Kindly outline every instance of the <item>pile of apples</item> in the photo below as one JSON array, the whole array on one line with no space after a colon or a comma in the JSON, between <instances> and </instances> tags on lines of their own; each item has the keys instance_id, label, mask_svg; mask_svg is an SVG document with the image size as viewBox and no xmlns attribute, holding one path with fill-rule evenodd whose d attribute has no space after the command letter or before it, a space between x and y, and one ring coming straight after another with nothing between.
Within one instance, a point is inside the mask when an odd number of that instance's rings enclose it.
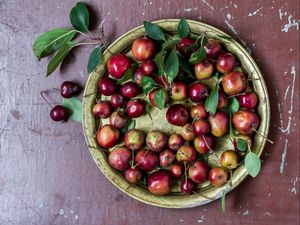
<instances>
[{"instance_id":1,"label":"pile of apples","mask_svg":"<svg viewBox=\"0 0 300 225\"><path fill-rule=\"evenodd\" d=\"M102 119L109 118L109 123L102 125L97 132L96 137L98 143L103 150L107 151L109 164L115 169L121 172L129 183L135 184L140 183L146 184L150 192L156 195L165 195L169 193L174 185L178 184L183 194L194 194L198 185L208 180L212 186L221 186L230 180L229 171L238 167L244 153L238 149L237 143L240 138L250 147L252 143L252 133L258 128L260 121L255 111L258 100L257 95L249 88L247 75L240 69L236 69L239 65L236 57L225 49L217 40L209 39L204 46L207 58L196 64L190 66L194 74L193 78L189 77L181 67L177 76L172 83L168 83L166 77L157 75L158 66L154 59L155 55L159 52L159 43L146 36L138 37L133 43L130 56L120 53L112 56L107 63L107 75L101 78L98 84L99 93L103 96L108 96L105 101L100 97L93 109L94 117ZM128 129L129 122L146 114L149 107L156 107L155 95L160 89L164 90L164 98L166 113L165 119L172 125L182 127L181 132L168 135L158 130L152 130L146 133L133 127ZM232 116L232 125L238 133L232 140L232 148L223 152L219 159L219 166L211 168L208 164L205 155L214 154L218 138L228 134L231 126L230 115L224 109L228 106L229 100L234 97L238 100L239 108ZM217 110L214 114L207 112L204 102L211 92L210 88L200 81L207 79L211 79L216 72L220 73ZM175 46L177 53L187 58L191 55L185 50L196 42L192 37L184 37ZM148 93L143 93L143 77L151 77L158 85ZM131 78L121 83L125 73L130 69L133 63L138 63L138 67L134 70ZM154 124L160 121L153 121Z\"/></svg>"}]
</instances>

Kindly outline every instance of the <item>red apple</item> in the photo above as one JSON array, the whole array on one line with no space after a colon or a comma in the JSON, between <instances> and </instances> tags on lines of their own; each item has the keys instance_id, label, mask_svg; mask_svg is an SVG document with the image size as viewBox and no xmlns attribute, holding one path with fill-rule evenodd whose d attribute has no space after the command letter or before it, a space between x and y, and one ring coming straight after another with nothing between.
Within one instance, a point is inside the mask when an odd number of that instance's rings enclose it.
<instances>
[{"instance_id":1,"label":"red apple","mask_svg":"<svg viewBox=\"0 0 300 225\"><path fill-rule=\"evenodd\" d=\"M113 56L109 59L107 66L108 70L108 71L112 77L116 78L117 79L121 79L125 73L130 67L131 66L130 61L128 57L122 54L118 54Z\"/></svg>"},{"instance_id":2,"label":"red apple","mask_svg":"<svg viewBox=\"0 0 300 225\"><path fill-rule=\"evenodd\" d=\"M173 177L178 179L182 177L184 173L183 165L178 163L171 165L170 170L171 173Z\"/></svg>"},{"instance_id":3,"label":"red apple","mask_svg":"<svg viewBox=\"0 0 300 225\"><path fill-rule=\"evenodd\" d=\"M220 90L219 92L218 103L217 108L220 109L225 108L228 104L228 99L224 92Z\"/></svg>"},{"instance_id":4,"label":"red apple","mask_svg":"<svg viewBox=\"0 0 300 225\"><path fill-rule=\"evenodd\" d=\"M153 74L156 70L156 65L153 60L149 59L148 59L144 61L143 62L141 65L141 67L140 67L143 74L143 75L148 76Z\"/></svg>"},{"instance_id":5,"label":"red apple","mask_svg":"<svg viewBox=\"0 0 300 225\"><path fill-rule=\"evenodd\" d=\"M127 98L133 98L137 96L137 95L141 93L141 91L137 84L131 81L127 82L123 84L122 85L120 89L120 93L123 94L121 95Z\"/></svg>"},{"instance_id":6,"label":"red apple","mask_svg":"<svg viewBox=\"0 0 300 225\"><path fill-rule=\"evenodd\" d=\"M185 56L189 56L192 52L187 52L187 47L188 47L194 44L194 40L188 37L184 37L186 38L181 38L181 40L177 43L176 47L178 51L179 51L181 55Z\"/></svg>"},{"instance_id":7,"label":"red apple","mask_svg":"<svg viewBox=\"0 0 300 225\"><path fill-rule=\"evenodd\" d=\"M155 55L156 49L155 43L153 40L146 37L139 37L133 42L132 49L132 53L135 59L139 61L143 61L152 57Z\"/></svg>"},{"instance_id":8,"label":"red apple","mask_svg":"<svg viewBox=\"0 0 300 225\"><path fill-rule=\"evenodd\" d=\"M107 77L103 77L98 83L98 86L101 94L107 96L113 95L117 90L117 86L116 82L112 79Z\"/></svg>"},{"instance_id":9,"label":"red apple","mask_svg":"<svg viewBox=\"0 0 300 225\"><path fill-rule=\"evenodd\" d=\"M180 189L181 193L188 194L192 194L193 190L194 192L195 185L193 181L190 179L189 178L182 180L182 181L180 185Z\"/></svg>"},{"instance_id":10,"label":"red apple","mask_svg":"<svg viewBox=\"0 0 300 225\"><path fill-rule=\"evenodd\" d=\"M209 39L207 44L204 47L205 50L208 58L213 59L217 57L218 57L222 50L220 43L215 40L211 39Z\"/></svg>"},{"instance_id":11,"label":"red apple","mask_svg":"<svg viewBox=\"0 0 300 225\"><path fill-rule=\"evenodd\" d=\"M237 168L239 163L239 157L236 151L232 150L227 150L223 152L220 159L221 166L225 168L230 170L233 169Z\"/></svg>"},{"instance_id":12,"label":"red apple","mask_svg":"<svg viewBox=\"0 0 300 225\"><path fill-rule=\"evenodd\" d=\"M220 186L226 183L228 178L228 175L224 168L218 167L213 167L209 172L209 180L212 185L216 187Z\"/></svg>"},{"instance_id":13,"label":"red apple","mask_svg":"<svg viewBox=\"0 0 300 225\"><path fill-rule=\"evenodd\" d=\"M194 72L197 79L200 80L206 79L212 76L214 69L213 64L210 62L206 60L205 61L198 63L194 65Z\"/></svg>"},{"instance_id":14,"label":"red apple","mask_svg":"<svg viewBox=\"0 0 300 225\"><path fill-rule=\"evenodd\" d=\"M111 96L111 100L110 101L113 107L117 109L117 108L122 107L123 107L123 106L125 103L125 99L121 94L117 93Z\"/></svg>"},{"instance_id":15,"label":"red apple","mask_svg":"<svg viewBox=\"0 0 300 225\"><path fill-rule=\"evenodd\" d=\"M101 147L106 148L110 148L116 145L119 141L120 135L119 130L116 129L110 125L105 125L101 127L101 128L98 132L96 136L97 141Z\"/></svg>"},{"instance_id":16,"label":"red apple","mask_svg":"<svg viewBox=\"0 0 300 225\"><path fill-rule=\"evenodd\" d=\"M123 147L117 147L111 152L110 153L108 159L110 165L115 169L120 170L124 170L128 168L129 166L129 162L131 159L131 153L127 148Z\"/></svg>"},{"instance_id":17,"label":"red apple","mask_svg":"<svg viewBox=\"0 0 300 225\"><path fill-rule=\"evenodd\" d=\"M172 83L171 91L171 95L170 97L175 101L180 101L186 99L188 96L188 86L183 82L179 81Z\"/></svg>"},{"instance_id":18,"label":"red apple","mask_svg":"<svg viewBox=\"0 0 300 225\"><path fill-rule=\"evenodd\" d=\"M109 119L110 123L113 127L117 129L121 129L123 128L127 125L128 119L125 113L124 113L120 111L116 111L112 113Z\"/></svg>"},{"instance_id":19,"label":"red apple","mask_svg":"<svg viewBox=\"0 0 300 225\"><path fill-rule=\"evenodd\" d=\"M93 110L93 115L96 117L98 117L102 119L108 118L111 114L113 110L111 103L108 101L102 101L94 105Z\"/></svg>"},{"instance_id":20,"label":"red apple","mask_svg":"<svg viewBox=\"0 0 300 225\"><path fill-rule=\"evenodd\" d=\"M167 121L171 124L177 126L181 126L186 125L189 119L189 114L187 110L184 105L180 104L174 104L170 106L167 111L166 114Z\"/></svg>"},{"instance_id":21,"label":"red apple","mask_svg":"<svg viewBox=\"0 0 300 225\"><path fill-rule=\"evenodd\" d=\"M124 142L125 146L131 150L135 150L134 151L139 149L144 145L145 141L145 136L141 130L136 129L132 129L132 130L127 131L124 136Z\"/></svg>"},{"instance_id":22,"label":"red apple","mask_svg":"<svg viewBox=\"0 0 300 225\"><path fill-rule=\"evenodd\" d=\"M197 153L195 149L193 148L195 147L189 146L184 146L186 145L182 146L178 149L176 156L178 162L185 162L190 163L196 160Z\"/></svg>"},{"instance_id":23,"label":"red apple","mask_svg":"<svg viewBox=\"0 0 300 225\"><path fill-rule=\"evenodd\" d=\"M155 99L155 94L161 89L159 88L152 90L149 94L149 100L152 106L155 107L156 107L156 103L154 97ZM163 91L165 92L165 102L166 104L169 100L169 96L167 91Z\"/></svg>"},{"instance_id":24,"label":"red apple","mask_svg":"<svg viewBox=\"0 0 300 225\"><path fill-rule=\"evenodd\" d=\"M198 120L195 120L193 124L193 128L194 134L198 136L208 133L210 131L210 127L208 122L206 120L200 119L196 119Z\"/></svg>"},{"instance_id":25,"label":"red apple","mask_svg":"<svg viewBox=\"0 0 300 225\"><path fill-rule=\"evenodd\" d=\"M208 113L205 109L205 107L203 103L199 103L197 104L192 106L191 109L191 115L192 119L203 119L207 118L209 114Z\"/></svg>"},{"instance_id":26,"label":"red apple","mask_svg":"<svg viewBox=\"0 0 300 225\"><path fill-rule=\"evenodd\" d=\"M147 182L148 184L148 188L151 193L155 195L164 195L168 194L171 190L172 186L172 178L169 172L164 170L159 170L161 171L153 172L153 173L149 175Z\"/></svg>"},{"instance_id":27,"label":"red apple","mask_svg":"<svg viewBox=\"0 0 300 225\"><path fill-rule=\"evenodd\" d=\"M225 53L221 55L218 58L216 66L218 71L221 73L227 73L231 72L234 68L236 64L236 61L234 56L230 53Z\"/></svg>"},{"instance_id":28,"label":"red apple","mask_svg":"<svg viewBox=\"0 0 300 225\"><path fill-rule=\"evenodd\" d=\"M202 83L193 83L189 88L189 98L194 102L203 102L208 95L209 95L208 88Z\"/></svg>"},{"instance_id":29,"label":"red apple","mask_svg":"<svg viewBox=\"0 0 300 225\"><path fill-rule=\"evenodd\" d=\"M188 172L188 177L194 182L198 184L203 182L207 180L209 171L209 169L206 163L205 162L197 161L189 167Z\"/></svg>"},{"instance_id":30,"label":"red apple","mask_svg":"<svg viewBox=\"0 0 300 225\"><path fill-rule=\"evenodd\" d=\"M159 158L159 165L162 167L169 167L175 160L175 155L173 151L169 149L167 149L165 150L161 152L160 151Z\"/></svg>"},{"instance_id":31,"label":"red apple","mask_svg":"<svg viewBox=\"0 0 300 225\"><path fill-rule=\"evenodd\" d=\"M247 87L247 80L244 74L244 73L238 71L234 71L230 73L224 75L222 81L222 85L224 92L228 95L236 95L242 93Z\"/></svg>"},{"instance_id":32,"label":"red apple","mask_svg":"<svg viewBox=\"0 0 300 225\"><path fill-rule=\"evenodd\" d=\"M224 112L220 111L217 111L215 115L210 115L208 119L210 125L211 131L212 134L217 137L220 137L226 134L229 130L229 119L228 115Z\"/></svg>"},{"instance_id":33,"label":"red apple","mask_svg":"<svg viewBox=\"0 0 300 225\"><path fill-rule=\"evenodd\" d=\"M194 139L195 138L195 134L193 130L193 126L191 124L187 124L182 127L181 135L186 141L190 141Z\"/></svg>"},{"instance_id":34,"label":"red apple","mask_svg":"<svg viewBox=\"0 0 300 225\"><path fill-rule=\"evenodd\" d=\"M251 134L255 129L256 131L258 127L260 122L258 117L255 112L254 112L247 110L241 110L233 114L232 122L237 131L242 134Z\"/></svg>"},{"instance_id":35,"label":"red apple","mask_svg":"<svg viewBox=\"0 0 300 225\"><path fill-rule=\"evenodd\" d=\"M210 152L210 150L214 151L216 147L216 142L214 138L211 134L207 134L205 135L199 136L195 138L194 142L194 146L197 151L201 154L205 154L209 152Z\"/></svg>"},{"instance_id":36,"label":"red apple","mask_svg":"<svg viewBox=\"0 0 300 225\"><path fill-rule=\"evenodd\" d=\"M182 146L184 144L184 140L182 136L178 134L173 134L169 137L168 144L169 148L174 151L178 150L178 148Z\"/></svg>"},{"instance_id":37,"label":"red apple","mask_svg":"<svg viewBox=\"0 0 300 225\"><path fill-rule=\"evenodd\" d=\"M254 92L250 92L248 93L247 93L238 97L238 101L240 105L240 107L243 107L248 109L252 109L256 107L257 103L257 96Z\"/></svg>"},{"instance_id":38,"label":"red apple","mask_svg":"<svg viewBox=\"0 0 300 225\"><path fill-rule=\"evenodd\" d=\"M138 99L134 99L136 100L131 100L127 103L126 108L126 112L129 117L133 118L137 118L145 114L146 110L146 102L142 100Z\"/></svg>"},{"instance_id":39,"label":"red apple","mask_svg":"<svg viewBox=\"0 0 300 225\"><path fill-rule=\"evenodd\" d=\"M148 150L142 149L136 154L135 159L135 163L137 166L139 168L146 171L151 171L155 169L158 165L158 156L154 153Z\"/></svg>"},{"instance_id":40,"label":"red apple","mask_svg":"<svg viewBox=\"0 0 300 225\"><path fill-rule=\"evenodd\" d=\"M141 179L142 177L142 173L140 169L136 168L128 168L125 172L125 177L128 182L134 184L138 183Z\"/></svg>"},{"instance_id":41,"label":"red apple","mask_svg":"<svg viewBox=\"0 0 300 225\"><path fill-rule=\"evenodd\" d=\"M157 130L153 130L155 131L149 131L146 137L146 143L150 150L156 152L160 152L165 149L167 148L168 144L168 139L167 135Z\"/></svg>"}]
</instances>

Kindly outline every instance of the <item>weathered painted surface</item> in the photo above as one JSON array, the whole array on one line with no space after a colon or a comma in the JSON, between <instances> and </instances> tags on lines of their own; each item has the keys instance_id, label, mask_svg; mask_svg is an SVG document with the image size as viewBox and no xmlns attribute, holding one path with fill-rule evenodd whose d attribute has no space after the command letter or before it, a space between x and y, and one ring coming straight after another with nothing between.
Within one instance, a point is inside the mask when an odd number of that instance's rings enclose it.
<instances>
[{"instance_id":1,"label":"weathered painted surface","mask_svg":"<svg viewBox=\"0 0 300 225\"><path fill-rule=\"evenodd\" d=\"M227 197L227 210L225 214L221 214L219 202L215 202L203 207L184 210L162 209L146 205L130 198L122 193L106 180L94 163L86 147L80 124L73 122L62 124L53 123L49 118L49 107L40 97L39 92L57 87L65 80L77 80L83 85L87 80L86 64L91 47L81 48L72 53L61 69L47 79L44 77L47 59L38 64L31 50L32 42L37 35L51 28L58 27L69 27L68 14L75 1L9 0L0 1L0 188L0 225L51 224L57 225L76 224L88 225L103 224L141 224L145 225L160 224L273 224L299 224L299 75L299 1L215 1L209 0L195 1L191 0L181 1L152 0L136 1L87 1L94 11L92 18L96 27L101 21L104 25L107 40L111 42L126 31L140 24L142 20L185 17L200 20L218 27L231 34L237 35L246 43L264 74L268 86L272 109L270 134L269 138L275 141L274 145L267 144L263 157L264 161L261 174L255 179L249 178ZM61 98L58 92L52 91L49 96L52 103L61 103Z\"/></svg>"}]
</instances>

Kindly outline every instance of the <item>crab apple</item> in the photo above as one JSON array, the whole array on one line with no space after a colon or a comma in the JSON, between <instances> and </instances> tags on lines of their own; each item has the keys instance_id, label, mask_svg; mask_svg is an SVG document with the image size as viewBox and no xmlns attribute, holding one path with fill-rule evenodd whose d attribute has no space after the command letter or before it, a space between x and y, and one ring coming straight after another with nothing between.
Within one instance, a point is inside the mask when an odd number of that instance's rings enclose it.
<instances>
[{"instance_id":1,"label":"crab apple","mask_svg":"<svg viewBox=\"0 0 300 225\"><path fill-rule=\"evenodd\" d=\"M114 168L121 171L127 169L129 166L129 162L131 159L131 151L124 147L117 147L111 152L110 153L108 157L109 164Z\"/></svg>"},{"instance_id":2,"label":"crab apple","mask_svg":"<svg viewBox=\"0 0 300 225\"><path fill-rule=\"evenodd\" d=\"M172 134L169 138L168 142L168 146L171 150L176 151L177 151L179 147L181 147L184 143L185 141L181 135L177 134Z\"/></svg>"},{"instance_id":3,"label":"crab apple","mask_svg":"<svg viewBox=\"0 0 300 225\"><path fill-rule=\"evenodd\" d=\"M192 119L203 119L207 118L209 114L208 113L205 109L205 107L203 103L200 103L196 104L192 106L190 112L191 110L191 115Z\"/></svg>"},{"instance_id":4,"label":"crab apple","mask_svg":"<svg viewBox=\"0 0 300 225\"><path fill-rule=\"evenodd\" d=\"M103 119L107 118L112 114L113 108L110 102L108 101L102 101L94 105L93 110L93 114L95 117L99 117L99 118Z\"/></svg>"},{"instance_id":5,"label":"crab apple","mask_svg":"<svg viewBox=\"0 0 300 225\"><path fill-rule=\"evenodd\" d=\"M248 109L252 109L256 107L257 103L257 96L254 92L251 92L247 93L243 95L238 96L238 101L240 105L240 107L243 107Z\"/></svg>"},{"instance_id":6,"label":"crab apple","mask_svg":"<svg viewBox=\"0 0 300 225\"><path fill-rule=\"evenodd\" d=\"M126 111L127 115L131 118L137 118L145 114L146 110L146 102L142 100L138 99L134 99L136 100L132 100L128 101L127 105L126 106Z\"/></svg>"},{"instance_id":7,"label":"crab apple","mask_svg":"<svg viewBox=\"0 0 300 225\"><path fill-rule=\"evenodd\" d=\"M178 179L182 177L184 173L184 169L182 164L177 163L172 165L171 165L170 169L170 173L171 173L173 177Z\"/></svg>"},{"instance_id":8,"label":"crab apple","mask_svg":"<svg viewBox=\"0 0 300 225\"><path fill-rule=\"evenodd\" d=\"M62 97L66 98L70 98L75 96L79 94L81 90L80 86L77 83L69 81L66 81L62 83L61 86L60 92Z\"/></svg>"},{"instance_id":9,"label":"crab apple","mask_svg":"<svg viewBox=\"0 0 300 225\"><path fill-rule=\"evenodd\" d=\"M236 151L232 150L227 150L223 152L220 158L220 160L221 166L225 168L230 170L233 169L237 168L237 167L239 163L239 157Z\"/></svg>"},{"instance_id":10,"label":"crab apple","mask_svg":"<svg viewBox=\"0 0 300 225\"><path fill-rule=\"evenodd\" d=\"M188 179L183 179L180 185L180 189L181 193L188 194L192 194L193 190L194 192L195 185L194 183L191 179L187 178Z\"/></svg>"},{"instance_id":11,"label":"crab apple","mask_svg":"<svg viewBox=\"0 0 300 225\"><path fill-rule=\"evenodd\" d=\"M133 74L133 79L137 85L141 86L142 84L142 77L145 76L142 71L140 67L136 69L134 75Z\"/></svg>"},{"instance_id":12,"label":"crab apple","mask_svg":"<svg viewBox=\"0 0 300 225\"><path fill-rule=\"evenodd\" d=\"M141 73L142 71L143 75L147 76L151 75L155 72L157 68L155 62L153 60L149 59L148 59L144 61L143 62L140 67L141 69Z\"/></svg>"},{"instance_id":13,"label":"crab apple","mask_svg":"<svg viewBox=\"0 0 300 225\"><path fill-rule=\"evenodd\" d=\"M60 105L57 105L53 107L50 112L50 116L52 120L57 122L61 121L65 121L67 120L69 116L69 112L64 106Z\"/></svg>"},{"instance_id":14,"label":"crab apple","mask_svg":"<svg viewBox=\"0 0 300 225\"><path fill-rule=\"evenodd\" d=\"M194 134L198 136L201 135L208 133L210 131L210 127L208 122L205 120L201 119L197 119L193 124L193 128Z\"/></svg>"},{"instance_id":15,"label":"crab apple","mask_svg":"<svg viewBox=\"0 0 300 225\"><path fill-rule=\"evenodd\" d=\"M172 179L171 175L168 171L164 170L160 170L150 174L148 177L147 184L148 182L148 188L151 193L155 195L159 195L159 196L168 194L171 190L172 186Z\"/></svg>"},{"instance_id":16,"label":"crab apple","mask_svg":"<svg viewBox=\"0 0 300 225\"><path fill-rule=\"evenodd\" d=\"M201 161L197 161L190 166L188 170L188 177L194 182L198 184L203 182L207 180L208 178L209 168L206 163Z\"/></svg>"},{"instance_id":17,"label":"crab apple","mask_svg":"<svg viewBox=\"0 0 300 225\"><path fill-rule=\"evenodd\" d=\"M167 149L160 152L159 157L159 165L162 167L169 167L175 160L175 155L173 151L169 149Z\"/></svg>"},{"instance_id":18,"label":"crab apple","mask_svg":"<svg viewBox=\"0 0 300 225\"><path fill-rule=\"evenodd\" d=\"M141 179L142 177L142 173L140 169L138 168L128 168L125 172L125 177L128 182L134 184L138 183Z\"/></svg>"},{"instance_id":19,"label":"crab apple","mask_svg":"<svg viewBox=\"0 0 300 225\"><path fill-rule=\"evenodd\" d=\"M178 150L176 156L178 162L185 162L190 163L196 160L197 153L193 146L188 146L182 145Z\"/></svg>"},{"instance_id":20,"label":"crab apple","mask_svg":"<svg viewBox=\"0 0 300 225\"><path fill-rule=\"evenodd\" d=\"M205 50L208 58L213 59L219 56L219 55L222 51L221 44L217 41L212 39L208 39L208 42L204 47Z\"/></svg>"},{"instance_id":21,"label":"crab apple","mask_svg":"<svg viewBox=\"0 0 300 225\"><path fill-rule=\"evenodd\" d=\"M181 126L186 125L189 119L189 115L188 111L184 105L182 104L173 104L167 109L166 116L168 122L173 125L177 126Z\"/></svg>"},{"instance_id":22,"label":"crab apple","mask_svg":"<svg viewBox=\"0 0 300 225\"><path fill-rule=\"evenodd\" d=\"M177 43L176 47L178 51L179 51L181 55L185 56L189 56L191 53L192 52L187 52L187 48L192 45L193 45L195 41L191 38L187 37L183 38L181 38L181 40Z\"/></svg>"},{"instance_id":23,"label":"crab apple","mask_svg":"<svg viewBox=\"0 0 300 225\"><path fill-rule=\"evenodd\" d=\"M101 147L106 148L110 148L116 145L119 141L120 135L119 130L110 125L105 125L101 127L96 136L97 141Z\"/></svg>"},{"instance_id":24,"label":"crab apple","mask_svg":"<svg viewBox=\"0 0 300 225\"><path fill-rule=\"evenodd\" d=\"M211 131L212 134L217 137L220 137L228 133L229 129L229 118L227 114L224 112L222 111L218 111L214 114L216 115L210 115L208 119L210 125Z\"/></svg>"},{"instance_id":25,"label":"crab apple","mask_svg":"<svg viewBox=\"0 0 300 225\"><path fill-rule=\"evenodd\" d=\"M131 150L135 150L134 151L139 149L144 145L145 141L145 137L144 133L140 130L136 129L132 129L132 130L127 131L124 136L124 142L125 146Z\"/></svg>"},{"instance_id":26,"label":"crab apple","mask_svg":"<svg viewBox=\"0 0 300 225\"><path fill-rule=\"evenodd\" d=\"M152 106L155 107L156 107L155 96L155 94L161 89L159 88L152 90L149 94L149 100ZM165 102L166 104L169 100L169 96L167 91L165 90L164 89L165 95Z\"/></svg>"},{"instance_id":27,"label":"crab apple","mask_svg":"<svg viewBox=\"0 0 300 225\"><path fill-rule=\"evenodd\" d=\"M187 124L183 126L181 131L181 135L186 141L190 141L194 139L195 138L195 134L193 130L193 126L191 124Z\"/></svg>"},{"instance_id":28,"label":"crab apple","mask_svg":"<svg viewBox=\"0 0 300 225\"><path fill-rule=\"evenodd\" d=\"M121 129L125 127L127 125L128 119L125 113L120 111L116 111L112 113L109 119L110 124L115 128L117 129Z\"/></svg>"},{"instance_id":29,"label":"crab apple","mask_svg":"<svg viewBox=\"0 0 300 225\"><path fill-rule=\"evenodd\" d=\"M121 94L117 93L113 95L112 94L110 101L112 106L116 109L123 106L125 103L125 99Z\"/></svg>"},{"instance_id":30,"label":"crab apple","mask_svg":"<svg viewBox=\"0 0 300 225\"><path fill-rule=\"evenodd\" d=\"M150 150L154 152L160 152L165 149L167 148L168 144L168 139L167 135L162 132L161 132L157 130L149 131L146 137L146 143Z\"/></svg>"},{"instance_id":31,"label":"crab apple","mask_svg":"<svg viewBox=\"0 0 300 225\"><path fill-rule=\"evenodd\" d=\"M214 186L217 187L222 185L226 183L228 178L228 175L225 169L220 167L214 167L209 171L209 175L208 175L210 183Z\"/></svg>"},{"instance_id":32,"label":"crab apple","mask_svg":"<svg viewBox=\"0 0 300 225\"><path fill-rule=\"evenodd\" d=\"M258 128L260 122L258 117L255 112L254 112L247 110L241 110L233 114L232 122L237 131L242 134L250 134Z\"/></svg>"},{"instance_id":33,"label":"crab apple","mask_svg":"<svg viewBox=\"0 0 300 225\"><path fill-rule=\"evenodd\" d=\"M206 79L212 76L214 69L213 64L207 60L204 61L199 63L198 63L194 65L194 72L197 79L200 80Z\"/></svg>"},{"instance_id":34,"label":"crab apple","mask_svg":"<svg viewBox=\"0 0 300 225\"><path fill-rule=\"evenodd\" d=\"M142 149L136 154L135 158L135 162L136 166L142 170L149 171L151 171L155 169L158 165L158 157L155 153L148 150Z\"/></svg>"},{"instance_id":35,"label":"crab apple","mask_svg":"<svg viewBox=\"0 0 300 225\"><path fill-rule=\"evenodd\" d=\"M137 84L131 81L124 83L120 88L120 92L122 95L123 96L127 98L133 98L137 96L137 95L141 93L141 91Z\"/></svg>"},{"instance_id":36,"label":"crab apple","mask_svg":"<svg viewBox=\"0 0 300 225\"><path fill-rule=\"evenodd\" d=\"M130 67L131 66L129 58L123 54L116 54L110 58L107 64L108 71L111 76L117 79L121 79L125 73Z\"/></svg>"},{"instance_id":37,"label":"crab apple","mask_svg":"<svg viewBox=\"0 0 300 225\"><path fill-rule=\"evenodd\" d=\"M214 151L216 147L216 141L214 137L210 134L204 134L206 135L198 136L196 137L194 141L194 146L197 151L201 154L205 154L211 151Z\"/></svg>"},{"instance_id":38,"label":"crab apple","mask_svg":"<svg viewBox=\"0 0 300 225\"><path fill-rule=\"evenodd\" d=\"M228 99L226 95L223 91L220 90L219 93L218 99L218 103L217 108L220 109L225 108L228 104Z\"/></svg>"},{"instance_id":39,"label":"crab apple","mask_svg":"<svg viewBox=\"0 0 300 225\"><path fill-rule=\"evenodd\" d=\"M234 68L236 64L236 61L234 56L230 53L225 53L221 55L218 58L216 65L217 70L221 73L227 73L231 72Z\"/></svg>"},{"instance_id":40,"label":"crab apple","mask_svg":"<svg viewBox=\"0 0 300 225\"><path fill-rule=\"evenodd\" d=\"M236 150L240 150L238 148L238 140L240 139L246 142L247 146L249 146L251 149L252 144L252 140L250 136L248 135L243 134L239 134L235 136L233 140L234 147Z\"/></svg>"},{"instance_id":41,"label":"crab apple","mask_svg":"<svg viewBox=\"0 0 300 225\"><path fill-rule=\"evenodd\" d=\"M175 101L180 101L186 99L188 96L188 85L181 81L176 81L178 82L174 82L171 87L171 93L170 97Z\"/></svg>"},{"instance_id":42,"label":"crab apple","mask_svg":"<svg viewBox=\"0 0 300 225\"><path fill-rule=\"evenodd\" d=\"M242 93L247 87L247 80L243 72L235 71L232 72L224 75L222 81L222 85L224 92L228 95L236 95Z\"/></svg>"},{"instance_id":43,"label":"crab apple","mask_svg":"<svg viewBox=\"0 0 300 225\"><path fill-rule=\"evenodd\" d=\"M189 98L194 102L203 102L205 98L209 95L209 93L208 89L206 85L202 83L193 83L189 88Z\"/></svg>"},{"instance_id":44,"label":"crab apple","mask_svg":"<svg viewBox=\"0 0 300 225\"><path fill-rule=\"evenodd\" d=\"M139 37L133 42L132 49L132 53L134 58L139 61L143 61L148 59L154 56L156 51L156 48L155 43L153 40L146 37Z\"/></svg>"},{"instance_id":45,"label":"crab apple","mask_svg":"<svg viewBox=\"0 0 300 225\"><path fill-rule=\"evenodd\" d=\"M116 93L117 89L117 85L115 81L112 79L107 77L103 77L98 83L98 86L101 94L106 96L110 96Z\"/></svg>"}]
</instances>

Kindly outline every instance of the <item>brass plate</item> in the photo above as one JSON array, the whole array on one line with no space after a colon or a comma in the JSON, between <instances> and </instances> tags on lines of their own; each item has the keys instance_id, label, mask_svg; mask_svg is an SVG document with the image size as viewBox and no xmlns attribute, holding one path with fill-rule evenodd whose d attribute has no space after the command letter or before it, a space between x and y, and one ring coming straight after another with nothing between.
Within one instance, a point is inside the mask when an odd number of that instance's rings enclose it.
<instances>
[{"instance_id":1,"label":"brass plate","mask_svg":"<svg viewBox=\"0 0 300 225\"><path fill-rule=\"evenodd\" d=\"M197 194L185 196L179 194L178 187L175 186L170 194L166 196L156 196L150 193L146 188L141 185L132 185L126 182L123 176L109 165L105 153L93 147L98 146L94 136L100 121L96 121L92 113L92 108L95 103L96 95L90 93L96 93L98 80L105 74L107 61L111 57L111 53L123 52L129 49L131 45L136 38L146 34L142 25L131 30L120 37L109 46L109 51L105 51L104 56L103 63L99 65L95 72L90 74L85 88L84 95L90 95L83 98L83 128L87 144L91 154L98 167L111 182L122 191L132 197L142 202L156 206L170 208L188 208L203 205L220 198L222 193L226 186L217 187L213 187L207 182L198 187ZM270 116L270 104L267 89L262 74L254 61L247 51L236 41L220 38L223 45L238 58L244 71L248 73L253 80L252 89L257 93L259 101L258 112L261 122L258 131L266 137L268 135ZM167 123L163 111L156 110L151 113L153 117L153 121L147 116L142 117L137 120L137 128L141 129L146 131L150 129L159 129L169 133L177 129ZM217 39L217 35L226 36L229 35L212 26L196 21L188 20L192 32L198 34L206 32L209 37ZM233 173L232 186L229 191L233 189L237 186L245 179L248 174L244 166L240 165ZM171 32L175 32L179 21L178 19L167 19L165 20L153 21L165 30ZM266 141L261 135L255 135L252 150L260 156L262 154ZM218 154L231 145L225 136L217 148ZM216 164L215 160L211 158L209 163ZM152 122L159 121L159 123ZM100 122L105 123L105 121Z\"/></svg>"}]
</instances>

